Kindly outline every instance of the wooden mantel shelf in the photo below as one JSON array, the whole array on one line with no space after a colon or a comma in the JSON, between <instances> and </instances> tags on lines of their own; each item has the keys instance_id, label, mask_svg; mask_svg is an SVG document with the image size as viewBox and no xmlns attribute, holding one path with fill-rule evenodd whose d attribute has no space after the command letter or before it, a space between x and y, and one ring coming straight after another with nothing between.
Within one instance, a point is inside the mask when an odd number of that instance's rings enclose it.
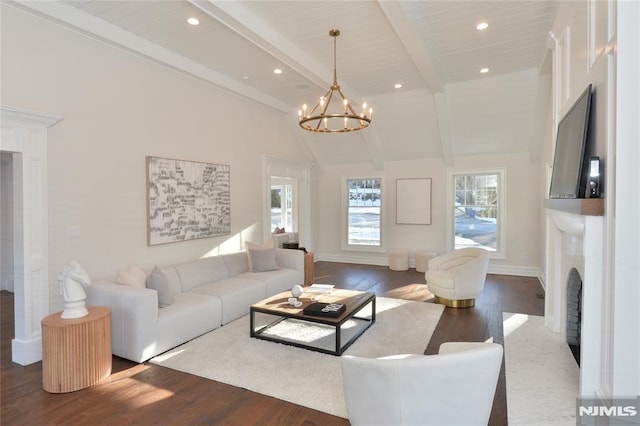
<instances>
[{"instance_id":1,"label":"wooden mantel shelf","mask_svg":"<svg viewBox=\"0 0 640 426\"><path fill-rule=\"evenodd\" d=\"M604 198L592 198L590 199L545 199L544 208L562 211L578 215L591 216L604 216Z\"/></svg>"}]
</instances>

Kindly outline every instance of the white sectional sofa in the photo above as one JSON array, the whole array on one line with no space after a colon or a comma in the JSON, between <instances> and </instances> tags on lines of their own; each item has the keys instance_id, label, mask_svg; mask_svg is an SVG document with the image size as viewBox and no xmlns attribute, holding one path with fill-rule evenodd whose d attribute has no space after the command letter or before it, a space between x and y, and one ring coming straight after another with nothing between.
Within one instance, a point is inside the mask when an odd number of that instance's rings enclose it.
<instances>
[{"instance_id":1,"label":"white sectional sofa","mask_svg":"<svg viewBox=\"0 0 640 426\"><path fill-rule=\"evenodd\" d=\"M171 290L173 301L166 306L159 307L159 290L119 284L112 280L95 281L87 289L87 305L108 306L112 312L112 351L114 355L137 362L143 362L157 355L238 318L248 313L250 305L304 282L304 252L297 250L275 249L277 269L254 272L250 272L247 251L211 257L169 266L159 267Z\"/></svg>"}]
</instances>

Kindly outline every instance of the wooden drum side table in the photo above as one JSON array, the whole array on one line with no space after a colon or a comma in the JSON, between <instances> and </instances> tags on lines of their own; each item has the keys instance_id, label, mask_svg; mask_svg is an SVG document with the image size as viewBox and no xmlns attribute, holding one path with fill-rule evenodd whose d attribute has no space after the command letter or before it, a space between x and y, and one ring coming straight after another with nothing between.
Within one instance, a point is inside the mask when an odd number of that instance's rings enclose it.
<instances>
[{"instance_id":1,"label":"wooden drum side table","mask_svg":"<svg viewBox=\"0 0 640 426\"><path fill-rule=\"evenodd\" d=\"M43 357L42 362L44 390L51 393L60 393L76 391L94 385L111 374L112 364L111 339L111 310L105 307L97 306L87 307L89 314L81 318L61 319L61 311L48 316L42 320L42 331Z\"/></svg>"}]
</instances>

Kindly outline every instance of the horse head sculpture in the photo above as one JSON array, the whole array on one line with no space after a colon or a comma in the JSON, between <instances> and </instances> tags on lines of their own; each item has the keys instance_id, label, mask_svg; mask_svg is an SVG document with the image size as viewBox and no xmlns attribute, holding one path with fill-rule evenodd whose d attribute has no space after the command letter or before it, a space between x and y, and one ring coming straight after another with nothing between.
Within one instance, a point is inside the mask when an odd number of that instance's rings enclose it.
<instances>
[{"instance_id":1,"label":"horse head sculpture","mask_svg":"<svg viewBox=\"0 0 640 426\"><path fill-rule=\"evenodd\" d=\"M59 292L62 296L64 304L64 309L61 318L78 318L86 316L88 312L85 305L86 293L84 288L90 285L91 281L87 272L74 259L59 272L58 277Z\"/></svg>"}]
</instances>

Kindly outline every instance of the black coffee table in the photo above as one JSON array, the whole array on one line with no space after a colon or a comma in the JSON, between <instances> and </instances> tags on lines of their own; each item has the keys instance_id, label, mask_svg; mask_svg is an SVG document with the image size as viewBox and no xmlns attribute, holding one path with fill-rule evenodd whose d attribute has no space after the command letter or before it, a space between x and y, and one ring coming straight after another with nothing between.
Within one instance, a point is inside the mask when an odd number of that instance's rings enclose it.
<instances>
[{"instance_id":1,"label":"black coffee table","mask_svg":"<svg viewBox=\"0 0 640 426\"><path fill-rule=\"evenodd\" d=\"M311 293L307 292L299 299L303 305L299 307L295 307L289 304L288 300L291 295L290 291L283 292L255 304L250 307L250 333L251 337L294 346L329 354L339 356L375 322L375 310L376 298L374 293L351 290L335 289L328 293ZM304 308L314 302L343 304L347 307L344 312L337 317L314 316L303 313Z\"/></svg>"}]
</instances>

